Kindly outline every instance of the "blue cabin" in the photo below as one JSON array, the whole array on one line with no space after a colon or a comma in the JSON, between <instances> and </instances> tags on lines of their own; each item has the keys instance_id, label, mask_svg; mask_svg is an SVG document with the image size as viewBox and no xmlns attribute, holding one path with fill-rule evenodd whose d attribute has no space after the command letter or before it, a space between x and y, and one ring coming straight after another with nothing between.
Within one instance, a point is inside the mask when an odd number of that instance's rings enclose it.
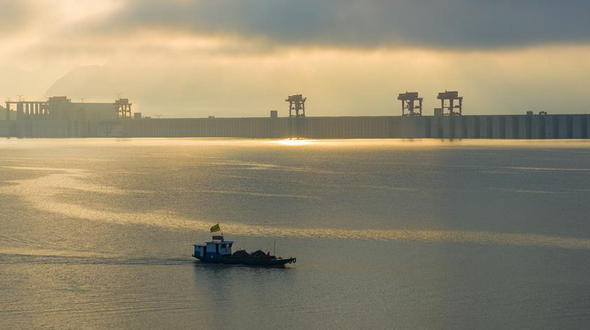
<instances>
[{"instance_id":1,"label":"blue cabin","mask_svg":"<svg viewBox=\"0 0 590 330\"><path fill-rule=\"evenodd\" d=\"M194 250L193 257L202 260L210 262L215 262L220 260L222 256L232 256L232 249L233 241L228 241L224 240L223 234L219 236L213 235L211 241L204 244L206 245L194 245Z\"/></svg>"}]
</instances>

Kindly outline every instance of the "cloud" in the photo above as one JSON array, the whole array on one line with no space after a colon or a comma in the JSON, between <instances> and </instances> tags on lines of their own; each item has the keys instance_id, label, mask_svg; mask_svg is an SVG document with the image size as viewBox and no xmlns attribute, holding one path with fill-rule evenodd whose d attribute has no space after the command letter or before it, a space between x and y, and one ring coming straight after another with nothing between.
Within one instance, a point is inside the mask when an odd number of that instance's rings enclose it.
<instances>
[{"instance_id":1,"label":"cloud","mask_svg":"<svg viewBox=\"0 0 590 330\"><path fill-rule=\"evenodd\" d=\"M0 0L0 36L7 35L23 29L29 25L32 10L30 6L30 2L26 0L21 0L17 1L11 0Z\"/></svg>"},{"instance_id":2,"label":"cloud","mask_svg":"<svg viewBox=\"0 0 590 330\"><path fill-rule=\"evenodd\" d=\"M435 48L457 48L478 49L505 48L544 44L565 43L587 43L590 39L590 3L586 0L449 0L445 1L435 0L296 0L216 0L175 1L165 0L132 0L120 11L105 23L98 27L100 31L115 30L167 29L186 31L206 35L213 34L239 36L243 38L261 38L280 45L310 45L365 48L405 46Z\"/></svg>"},{"instance_id":3,"label":"cloud","mask_svg":"<svg viewBox=\"0 0 590 330\"><path fill-rule=\"evenodd\" d=\"M585 45L590 41L590 4L587 0L444 0L246 0L113 0L91 1L65 0L0 0L0 33L6 46L0 49L0 61L5 65L29 68L64 66L70 69L78 65L103 64L117 56L159 56L168 58L177 52L213 52L220 56L249 55L271 55L279 50L332 48L369 50L418 48L436 50L491 50L560 44Z\"/></svg>"}]
</instances>

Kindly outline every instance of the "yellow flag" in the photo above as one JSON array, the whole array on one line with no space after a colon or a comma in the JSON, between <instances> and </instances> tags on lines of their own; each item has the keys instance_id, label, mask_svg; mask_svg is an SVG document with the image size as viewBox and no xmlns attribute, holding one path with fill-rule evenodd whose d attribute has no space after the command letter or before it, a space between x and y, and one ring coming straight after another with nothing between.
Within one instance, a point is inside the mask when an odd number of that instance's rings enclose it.
<instances>
[{"instance_id":1,"label":"yellow flag","mask_svg":"<svg viewBox=\"0 0 590 330\"><path fill-rule=\"evenodd\" d=\"M219 224L217 224L215 225L210 228L210 232L219 232L221 231L220 228Z\"/></svg>"}]
</instances>

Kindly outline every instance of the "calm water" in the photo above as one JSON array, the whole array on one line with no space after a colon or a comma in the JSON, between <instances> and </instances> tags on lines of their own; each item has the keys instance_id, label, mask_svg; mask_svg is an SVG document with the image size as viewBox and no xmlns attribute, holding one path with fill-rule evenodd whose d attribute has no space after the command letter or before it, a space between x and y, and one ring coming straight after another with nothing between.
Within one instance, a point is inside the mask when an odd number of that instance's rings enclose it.
<instances>
[{"instance_id":1,"label":"calm water","mask_svg":"<svg viewBox=\"0 0 590 330\"><path fill-rule=\"evenodd\" d=\"M225 140L11 140L0 140L0 328L102 329L107 328L152 329L214 328L235 329L581 329L590 327L590 142L395 141L321 141L305 142ZM192 245L209 239L208 227L218 222L238 248L271 250L276 238L278 255L298 257L298 263L283 270L202 265L190 257Z\"/></svg>"}]
</instances>

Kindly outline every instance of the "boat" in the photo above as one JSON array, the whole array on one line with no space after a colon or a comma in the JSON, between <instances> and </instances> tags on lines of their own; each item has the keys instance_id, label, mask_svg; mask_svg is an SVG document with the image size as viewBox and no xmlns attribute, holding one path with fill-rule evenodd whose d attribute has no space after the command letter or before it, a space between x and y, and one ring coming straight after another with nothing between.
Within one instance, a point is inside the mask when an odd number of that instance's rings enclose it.
<instances>
[{"instance_id":1,"label":"boat","mask_svg":"<svg viewBox=\"0 0 590 330\"><path fill-rule=\"evenodd\" d=\"M283 267L287 264L296 263L297 259L293 257L284 259L270 254L269 252L265 253L260 250L250 253L244 250L239 250L232 254L233 241L224 240L224 234L212 235L212 240L202 245L194 244L193 257L203 262L231 265L260 266L263 267Z\"/></svg>"}]
</instances>

